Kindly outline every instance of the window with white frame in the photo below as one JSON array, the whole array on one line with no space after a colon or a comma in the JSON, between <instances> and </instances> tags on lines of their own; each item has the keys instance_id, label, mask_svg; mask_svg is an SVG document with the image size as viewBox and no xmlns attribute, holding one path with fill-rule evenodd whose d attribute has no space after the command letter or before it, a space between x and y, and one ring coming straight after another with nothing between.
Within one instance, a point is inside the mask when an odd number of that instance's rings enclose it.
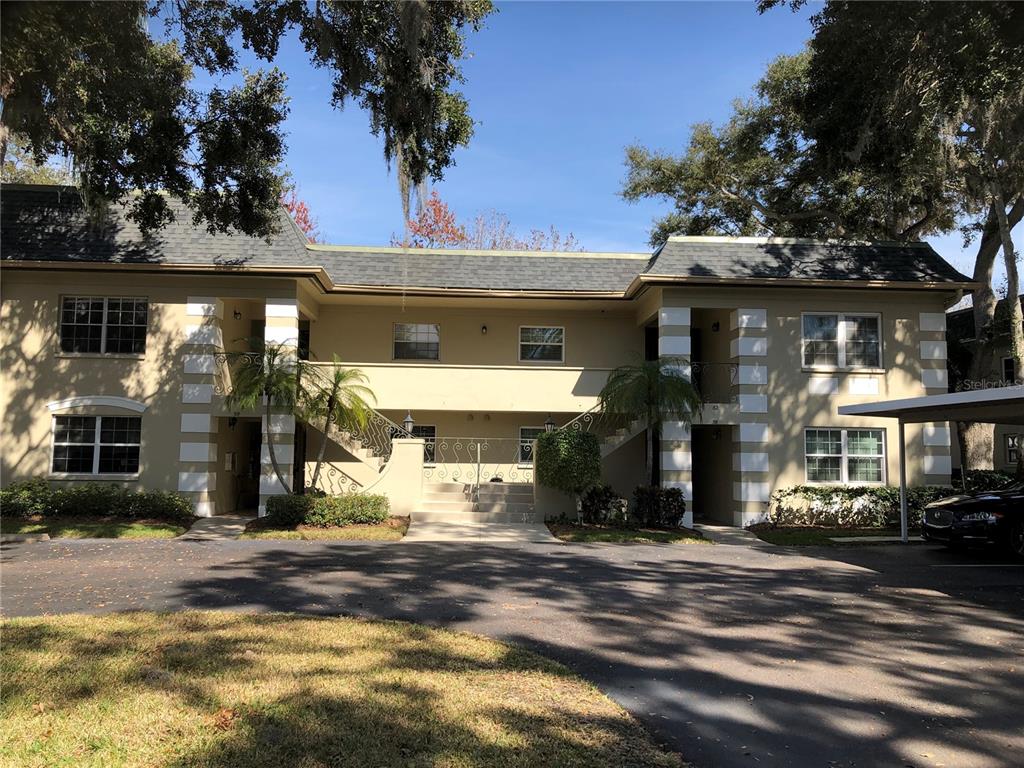
<instances>
[{"instance_id":1,"label":"window with white frame","mask_svg":"<svg viewBox=\"0 0 1024 768\"><path fill-rule=\"evenodd\" d=\"M1009 434L1005 436L1005 448L1006 462L1011 465L1018 464L1020 453L1021 435L1017 434Z\"/></svg>"},{"instance_id":2,"label":"window with white frame","mask_svg":"<svg viewBox=\"0 0 1024 768\"><path fill-rule=\"evenodd\" d=\"M520 427L518 459L518 463L523 464L532 464L534 460L534 443L540 435L546 431L544 427Z\"/></svg>"},{"instance_id":3,"label":"window with white frame","mask_svg":"<svg viewBox=\"0 0 1024 768\"><path fill-rule=\"evenodd\" d=\"M436 427L431 425L413 425L411 433L413 437L424 439L424 463L429 464L434 464L436 457Z\"/></svg>"},{"instance_id":4,"label":"window with white frame","mask_svg":"<svg viewBox=\"0 0 1024 768\"><path fill-rule=\"evenodd\" d=\"M857 369L881 367L881 320L878 314L803 313L802 318L802 357L804 368L836 368Z\"/></svg>"},{"instance_id":5,"label":"window with white frame","mask_svg":"<svg viewBox=\"0 0 1024 768\"><path fill-rule=\"evenodd\" d=\"M439 360L439 337L440 333L438 324L411 323L395 323L393 335L393 357L397 360Z\"/></svg>"},{"instance_id":6,"label":"window with white frame","mask_svg":"<svg viewBox=\"0 0 1024 768\"><path fill-rule=\"evenodd\" d=\"M140 354L145 353L148 316L148 302L146 298L130 297L98 297L66 296L62 298L60 324L60 351L67 353Z\"/></svg>"},{"instance_id":7,"label":"window with white frame","mask_svg":"<svg viewBox=\"0 0 1024 768\"><path fill-rule=\"evenodd\" d=\"M805 454L806 480L810 483L885 483L884 429L857 429L807 428L805 432Z\"/></svg>"},{"instance_id":8,"label":"window with white frame","mask_svg":"<svg viewBox=\"0 0 1024 768\"><path fill-rule=\"evenodd\" d=\"M528 326L521 326L519 341L519 358L521 362L543 361L548 362L562 362L564 358L564 327Z\"/></svg>"},{"instance_id":9,"label":"window with white frame","mask_svg":"<svg viewBox=\"0 0 1024 768\"><path fill-rule=\"evenodd\" d=\"M103 416L70 416L53 416L53 449L51 471L60 474L121 475L138 473L140 457L141 417Z\"/></svg>"}]
</instances>

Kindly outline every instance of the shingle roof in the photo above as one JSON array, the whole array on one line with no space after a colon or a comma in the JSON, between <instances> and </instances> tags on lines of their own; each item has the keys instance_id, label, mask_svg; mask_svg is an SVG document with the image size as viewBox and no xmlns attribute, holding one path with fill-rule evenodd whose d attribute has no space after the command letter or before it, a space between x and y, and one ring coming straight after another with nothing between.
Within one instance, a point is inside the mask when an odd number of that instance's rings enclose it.
<instances>
[{"instance_id":1,"label":"shingle roof","mask_svg":"<svg viewBox=\"0 0 1024 768\"><path fill-rule=\"evenodd\" d=\"M837 280L915 282L969 282L970 278L959 273L926 243L869 243L814 241L757 238L674 237L668 240L644 273L652 275L701 278Z\"/></svg>"},{"instance_id":2,"label":"shingle roof","mask_svg":"<svg viewBox=\"0 0 1024 768\"><path fill-rule=\"evenodd\" d=\"M312 255L326 270L336 284L368 286L414 286L423 288L472 289L496 291L567 292L624 292L649 259L646 254L531 253L457 250L418 250L409 252L398 249L364 249L326 246L314 248Z\"/></svg>"},{"instance_id":3,"label":"shingle roof","mask_svg":"<svg viewBox=\"0 0 1024 768\"><path fill-rule=\"evenodd\" d=\"M740 238L672 238L652 257L645 254L567 253L376 248L311 245L282 209L280 232L269 241L238 234L211 234L192 222L192 213L180 202L171 200L176 220L147 239L116 205L102 226L88 222L79 196L72 187L4 185L0 194L0 256L5 261L100 262L246 267L322 267L336 287L447 289L512 292L624 294L638 276L685 280L716 279L775 279L957 283L970 282L926 244L862 244Z\"/></svg>"},{"instance_id":4,"label":"shingle roof","mask_svg":"<svg viewBox=\"0 0 1024 768\"><path fill-rule=\"evenodd\" d=\"M73 187L4 184L0 196L0 248L3 260L22 260L223 265L228 266L310 265L305 245L306 239L282 209L279 233L269 241L240 234L210 234L205 227L193 224L191 211L177 199L168 200L176 219L146 239L120 206L111 206L108 217L100 224L89 223L80 196Z\"/></svg>"}]
</instances>

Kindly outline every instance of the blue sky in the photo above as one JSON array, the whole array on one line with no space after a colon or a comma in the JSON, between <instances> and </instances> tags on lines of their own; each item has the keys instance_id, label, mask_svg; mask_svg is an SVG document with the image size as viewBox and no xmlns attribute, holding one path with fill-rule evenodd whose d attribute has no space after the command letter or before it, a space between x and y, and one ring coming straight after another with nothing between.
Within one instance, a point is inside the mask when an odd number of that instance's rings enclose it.
<instances>
[{"instance_id":1,"label":"blue sky","mask_svg":"<svg viewBox=\"0 0 1024 768\"><path fill-rule=\"evenodd\" d=\"M480 32L468 35L469 58L464 62L465 92L478 125L470 146L457 151L456 164L435 187L464 221L490 209L506 213L519 231L555 225L564 234L571 231L588 250L645 251L651 220L668 209L668 204L651 201L631 204L618 197L624 175L624 149L630 142L678 152L687 143L689 125L701 120L724 121L734 99L748 96L771 58L799 51L810 34L809 9L796 14L781 9L759 16L750 2L611 3L501 3ZM392 234L401 231L401 212L395 177L384 165L381 142L370 134L367 117L353 105L340 113L329 106L329 74L314 70L294 38L284 44L277 64L289 75L288 164L328 243L386 245ZM970 251L962 253L958 234L932 240L938 251L962 269L970 270Z\"/></svg>"}]
</instances>

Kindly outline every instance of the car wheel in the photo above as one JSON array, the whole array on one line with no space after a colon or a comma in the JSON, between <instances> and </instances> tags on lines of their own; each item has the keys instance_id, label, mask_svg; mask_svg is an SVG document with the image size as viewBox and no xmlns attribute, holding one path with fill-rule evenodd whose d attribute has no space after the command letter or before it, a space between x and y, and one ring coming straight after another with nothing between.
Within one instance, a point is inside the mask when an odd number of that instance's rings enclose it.
<instances>
[{"instance_id":1,"label":"car wheel","mask_svg":"<svg viewBox=\"0 0 1024 768\"><path fill-rule=\"evenodd\" d=\"M1024 558L1024 520L1019 520L1014 523L1010 530L1009 543L1011 550L1019 557Z\"/></svg>"}]
</instances>

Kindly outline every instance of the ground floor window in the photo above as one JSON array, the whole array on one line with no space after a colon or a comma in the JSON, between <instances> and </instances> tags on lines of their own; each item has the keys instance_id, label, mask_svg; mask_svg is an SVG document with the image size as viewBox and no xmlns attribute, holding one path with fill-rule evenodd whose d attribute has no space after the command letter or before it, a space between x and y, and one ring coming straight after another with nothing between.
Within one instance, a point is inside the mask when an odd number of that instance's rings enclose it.
<instances>
[{"instance_id":1,"label":"ground floor window","mask_svg":"<svg viewBox=\"0 0 1024 768\"><path fill-rule=\"evenodd\" d=\"M1015 434L1006 435L1005 442L1005 450L1006 460L1008 464L1014 465L1018 463L1020 454L1021 435Z\"/></svg>"},{"instance_id":2,"label":"ground floor window","mask_svg":"<svg viewBox=\"0 0 1024 768\"><path fill-rule=\"evenodd\" d=\"M411 433L413 437L424 439L424 464L434 464L436 459L436 427L431 425L413 425Z\"/></svg>"},{"instance_id":3,"label":"ground floor window","mask_svg":"<svg viewBox=\"0 0 1024 768\"><path fill-rule=\"evenodd\" d=\"M806 481L812 483L885 483L884 430L872 429L807 428L805 432L805 453Z\"/></svg>"},{"instance_id":4,"label":"ground floor window","mask_svg":"<svg viewBox=\"0 0 1024 768\"><path fill-rule=\"evenodd\" d=\"M534 459L533 450L533 444L541 434L545 432L545 427L520 427L519 447L518 456L518 463L523 464L533 464Z\"/></svg>"},{"instance_id":5,"label":"ground floor window","mask_svg":"<svg viewBox=\"0 0 1024 768\"><path fill-rule=\"evenodd\" d=\"M53 424L53 454L51 468L54 473L69 474L135 474L139 471L141 424L141 417L87 416L55 416Z\"/></svg>"}]
</instances>

